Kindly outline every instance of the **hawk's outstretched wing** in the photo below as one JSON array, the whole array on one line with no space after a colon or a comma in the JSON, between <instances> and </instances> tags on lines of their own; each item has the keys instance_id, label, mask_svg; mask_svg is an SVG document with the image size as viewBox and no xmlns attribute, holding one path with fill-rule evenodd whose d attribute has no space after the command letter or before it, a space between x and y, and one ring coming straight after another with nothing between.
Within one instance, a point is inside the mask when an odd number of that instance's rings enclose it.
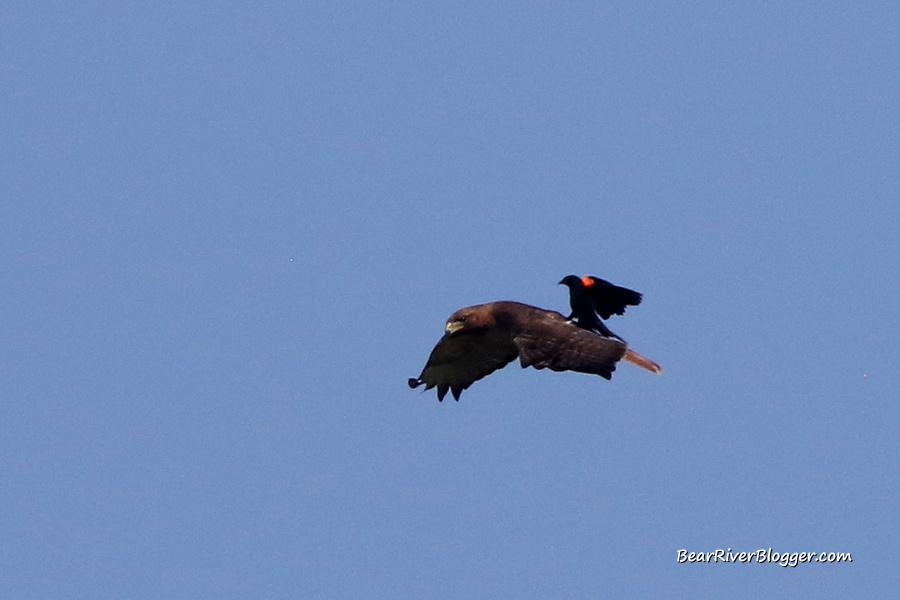
<instances>
[{"instance_id":1,"label":"hawk's outstretched wing","mask_svg":"<svg viewBox=\"0 0 900 600\"><path fill-rule=\"evenodd\" d=\"M555 371L564 371L568 370L599 375L610 380L616 364L624 355L628 346L619 340L602 336L578 326L567 320L558 313L550 311L540 311L544 314L534 315L520 323L520 329L515 335L514 340L519 350L520 360L523 367L533 366L538 369L548 368Z\"/></svg>"},{"instance_id":2,"label":"hawk's outstretched wing","mask_svg":"<svg viewBox=\"0 0 900 600\"><path fill-rule=\"evenodd\" d=\"M508 333L497 328L488 328L483 330L461 331L445 334L434 348L419 378L409 380L409 386L414 387L424 384L426 390L437 386L438 399L442 401L449 388L457 401L462 392L474 382L503 367L516 358L518 354L517 347Z\"/></svg>"}]
</instances>

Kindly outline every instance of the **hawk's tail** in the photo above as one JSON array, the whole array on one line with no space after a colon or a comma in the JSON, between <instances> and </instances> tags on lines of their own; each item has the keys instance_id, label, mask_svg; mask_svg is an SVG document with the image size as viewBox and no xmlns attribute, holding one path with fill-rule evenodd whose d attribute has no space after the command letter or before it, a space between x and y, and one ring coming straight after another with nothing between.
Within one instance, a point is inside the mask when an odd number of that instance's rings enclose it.
<instances>
[{"instance_id":1,"label":"hawk's tail","mask_svg":"<svg viewBox=\"0 0 900 600\"><path fill-rule=\"evenodd\" d=\"M625 360L644 368L657 374L662 374L662 368L656 362L629 348L628 348L623 358Z\"/></svg>"}]
</instances>

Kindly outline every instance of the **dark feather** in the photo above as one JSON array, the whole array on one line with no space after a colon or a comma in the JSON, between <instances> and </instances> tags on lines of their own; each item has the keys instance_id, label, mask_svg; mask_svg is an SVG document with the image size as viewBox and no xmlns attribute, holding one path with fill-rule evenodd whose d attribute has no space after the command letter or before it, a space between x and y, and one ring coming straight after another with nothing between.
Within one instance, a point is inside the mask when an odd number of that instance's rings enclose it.
<instances>
[{"instance_id":1,"label":"dark feather","mask_svg":"<svg viewBox=\"0 0 900 600\"><path fill-rule=\"evenodd\" d=\"M636 306L640 304L642 296L639 292L613 284L600 278L589 277L595 284L585 289L593 301L597 313L604 319L609 319L613 314L623 315L627 306Z\"/></svg>"}]
</instances>

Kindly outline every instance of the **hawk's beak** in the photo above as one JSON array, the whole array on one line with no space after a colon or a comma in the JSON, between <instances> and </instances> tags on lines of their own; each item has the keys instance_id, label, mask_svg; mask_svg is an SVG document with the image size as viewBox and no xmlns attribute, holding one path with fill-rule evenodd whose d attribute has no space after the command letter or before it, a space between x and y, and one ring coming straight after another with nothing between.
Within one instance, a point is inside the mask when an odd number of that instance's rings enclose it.
<instances>
[{"instance_id":1,"label":"hawk's beak","mask_svg":"<svg viewBox=\"0 0 900 600\"><path fill-rule=\"evenodd\" d=\"M458 321L448 321L445 326L445 330L447 334L452 334L462 329L463 327L463 323Z\"/></svg>"}]
</instances>

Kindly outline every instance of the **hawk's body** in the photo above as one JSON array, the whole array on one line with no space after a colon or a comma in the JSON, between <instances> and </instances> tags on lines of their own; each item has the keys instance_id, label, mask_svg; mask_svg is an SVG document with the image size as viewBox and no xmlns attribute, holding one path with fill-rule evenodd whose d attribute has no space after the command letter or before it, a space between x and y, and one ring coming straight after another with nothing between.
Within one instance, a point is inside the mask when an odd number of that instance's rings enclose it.
<instances>
[{"instance_id":1,"label":"hawk's body","mask_svg":"<svg viewBox=\"0 0 900 600\"><path fill-rule=\"evenodd\" d=\"M555 371L574 371L599 375L609 380L618 361L623 358L655 372L662 372L656 363L629 349L624 342L597 334L572 323L559 313L516 302L500 301L460 309L447 320L445 334L433 350L420 376L409 380L409 385L413 388L424 384L426 389L436 388L441 401L449 389L457 400L462 392L473 383L518 358L522 367L548 368Z\"/></svg>"}]
</instances>

